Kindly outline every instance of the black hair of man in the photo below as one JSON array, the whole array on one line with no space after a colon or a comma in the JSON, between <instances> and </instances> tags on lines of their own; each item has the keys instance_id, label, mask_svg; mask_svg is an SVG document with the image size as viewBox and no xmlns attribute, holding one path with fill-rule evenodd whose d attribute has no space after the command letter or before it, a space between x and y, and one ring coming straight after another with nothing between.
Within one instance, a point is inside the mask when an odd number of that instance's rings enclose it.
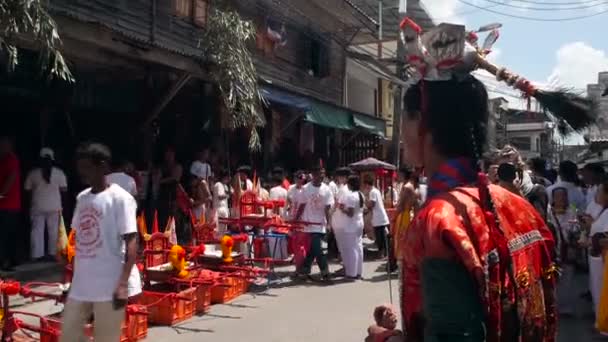
<instances>
[{"instance_id":1,"label":"black hair of man","mask_svg":"<svg viewBox=\"0 0 608 342\"><path fill-rule=\"evenodd\" d=\"M462 79L455 79L443 81L425 82L420 82L408 88L404 98L404 106L409 117L416 119L421 118L421 112L425 110L423 120L425 127L432 137L433 145L439 154L447 158L466 157L478 160L483 156L487 133L487 124L489 116L488 105L488 94L483 83L471 75L467 75ZM423 87L425 92L423 97Z\"/></svg>"},{"instance_id":2,"label":"black hair of man","mask_svg":"<svg viewBox=\"0 0 608 342\"><path fill-rule=\"evenodd\" d=\"M305 179L307 174L306 171L302 170L299 170L294 173L294 179L296 180L301 179Z\"/></svg>"},{"instance_id":3,"label":"black hair of man","mask_svg":"<svg viewBox=\"0 0 608 342\"><path fill-rule=\"evenodd\" d=\"M282 178L284 175L284 169L281 167L277 166L272 169L272 175L280 175Z\"/></svg>"},{"instance_id":4,"label":"black hair of man","mask_svg":"<svg viewBox=\"0 0 608 342\"><path fill-rule=\"evenodd\" d=\"M410 180L412 177L414 173L414 169L412 167L408 166L402 166L399 170L399 172L403 177L406 180Z\"/></svg>"},{"instance_id":5,"label":"black hair of man","mask_svg":"<svg viewBox=\"0 0 608 342\"><path fill-rule=\"evenodd\" d=\"M340 176L347 177L351 175L352 174L352 170L348 167L341 167L339 168L334 171L335 176Z\"/></svg>"},{"instance_id":6,"label":"black hair of man","mask_svg":"<svg viewBox=\"0 0 608 342\"><path fill-rule=\"evenodd\" d=\"M251 173L252 171L251 167L247 165L242 165L244 166L240 166L237 170L237 172L246 174L248 176L246 177L251 177Z\"/></svg>"},{"instance_id":7,"label":"black hair of man","mask_svg":"<svg viewBox=\"0 0 608 342\"><path fill-rule=\"evenodd\" d=\"M375 184L375 180L373 176L368 174L363 177L363 184L370 186L374 186Z\"/></svg>"},{"instance_id":8,"label":"black hair of man","mask_svg":"<svg viewBox=\"0 0 608 342\"><path fill-rule=\"evenodd\" d=\"M546 173L546 169L547 163L545 159L540 158L536 157L537 158L532 158L530 161L530 166L532 171L538 174L543 175Z\"/></svg>"},{"instance_id":9,"label":"black hair of man","mask_svg":"<svg viewBox=\"0 0 608 342\"><path fill-rule=\"evenodd\" d=\"M217 179L221 181L224 178L229 176L229 175L228 171L224 169L220 169L218 173L217 173L219 178Z\"/></svg>"},{"instance_id":10,"label":"black hair of man","mask_svg":"<svg viewBox=\"0 0 608 342\"><path fill-rule=\"evenodd\" d=\"M588 163L582 168L592 173L595 177L603 177L605 174L605 170L603 166L599 163Z\"/></svg>"},{"instance_id":11,"label":"black hair of man","mask_svg":"<svg viewBox=\"0 0 608 342\"><path fill-rule=\"evenodd\" d=\"M577 165L573 162L568 160L564 161L563 161L559 164L559 168L558 172L560 177L562 181L573 183L577 183L578 181L578 169Z\"/></svg>"},{"instance_id":12,"label":"black hair of man","mask_svg":"<svg viewBox=\"0 0 608 342\"><path fill-rule=\"evenodd\" d=\"M91 160L95 164L99 165L103 163L109 164L112 158L110 150L107 146L100 143L90 142L92 143L84 143L79 146L76 151L76 159L87 159Z\"/></svg>"},{"instance_id":13,"label":"black hair of man","mask_svg":"<svg viewBox=\"0 0 608 342\"><path fill-rule=\"evenodd\" d=\"M283 180L283 176L276 174L275 173L272 177L272 185L275 186L280 186L282 184Z\"/></svg>"},{"instance_id":14,"label":"black hair of man","mask_svg":"<svg viewBox=\"0 0 608 342\"><path fill-rule=\"evenodd\" d=\"M499 166L497 171L498 179L505 182L513 182L516 178L516 168L513 164L509 163L501 163Z\"/></svg>"}]
</instances>

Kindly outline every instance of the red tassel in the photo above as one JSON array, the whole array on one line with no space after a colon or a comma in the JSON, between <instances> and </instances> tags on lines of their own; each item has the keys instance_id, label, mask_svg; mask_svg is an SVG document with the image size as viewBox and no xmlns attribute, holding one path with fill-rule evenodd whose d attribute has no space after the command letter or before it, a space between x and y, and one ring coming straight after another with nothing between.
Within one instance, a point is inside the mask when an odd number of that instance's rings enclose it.
<instances>
[{"instance_id":1,"label":"red tassel","mask_svg":"<svg viewBox=\"0 0 608 342\"><path fill-rule=\"evenodd\" d=\"M409 26L410 27L418 34L420 34L422 32L422 28L411 19L409 17L405 17L400 24L400 29L403 30L407 27Z\"/></svg>"}]
</instances>

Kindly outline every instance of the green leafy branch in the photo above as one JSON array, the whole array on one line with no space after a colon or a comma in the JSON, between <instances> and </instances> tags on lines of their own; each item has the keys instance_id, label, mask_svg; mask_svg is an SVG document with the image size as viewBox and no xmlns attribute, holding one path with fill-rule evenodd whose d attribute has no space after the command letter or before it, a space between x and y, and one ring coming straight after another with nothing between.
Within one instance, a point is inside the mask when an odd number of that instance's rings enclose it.
<instances>
[{"instance_id":1,"label":"green leafy branch","mask_svg":"<svg viewBox=\"0 0 608 342\"><path fill-rule=\"evenodd\" d=\"M261 145L257 128L265 126L265 120L260 107L263 100L258 85L258 78L252 55L248 43L251 39L255 39L256 31L253 23L242 19L238 13L230 10L223 10L213 6L210 11L207 24L200 43L204 56L215 64L212 74L219 87L224 103L230 114L229 123L232 128L247 127L251 129L251 136L248 147L253 150L259 150Z\"/></svg>"},{"instance_id":2,"label":"green leafy branch","mask_svg":"<svg viewBox=\"0 0 608 342\"><path fill-rule=\"evenodd\" d=\"M48 70L52 75L71 82L73 78L68 66L59 49L61 45L61 41L57 31L56 23L50 15L41 0L0 0L0 50L6 50L8 57L8 68L12 72L19 63L18 50L15 41L19 36L32 37L35 43L39 45L40 51L40 56L39 61L41 70Z\"/></svg>"}]
</instances>

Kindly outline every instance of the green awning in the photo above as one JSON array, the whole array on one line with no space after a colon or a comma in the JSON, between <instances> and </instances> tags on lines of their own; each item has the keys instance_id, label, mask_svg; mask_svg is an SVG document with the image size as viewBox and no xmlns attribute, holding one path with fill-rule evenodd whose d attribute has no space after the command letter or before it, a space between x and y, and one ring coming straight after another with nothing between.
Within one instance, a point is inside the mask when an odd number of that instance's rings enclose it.
<instances>
[{"instance_id":1,"label":"green awning","mask_svg":"<svg viewBox=\"0 0 608 342\"><path fill-rule=\"evenodd\" d=\"M345 130L351 130L355 128L353 124L352 115L349 111L338 107L329 105L315 101L311 101L309 109L305 113L305 121L321 126Z\"/></svg>"},{"instance_id":2,"label":"green awning","mask_svg":"<svg viewBox=\"0 0 608 342\"><path fill-rule=\"evenodd\" d=\"M368 115L353 113L354 126L364 130L370 133L378 136L384 138L386 130L386 121L380 118L373 117Z\"/></svg>"}]
</instances>

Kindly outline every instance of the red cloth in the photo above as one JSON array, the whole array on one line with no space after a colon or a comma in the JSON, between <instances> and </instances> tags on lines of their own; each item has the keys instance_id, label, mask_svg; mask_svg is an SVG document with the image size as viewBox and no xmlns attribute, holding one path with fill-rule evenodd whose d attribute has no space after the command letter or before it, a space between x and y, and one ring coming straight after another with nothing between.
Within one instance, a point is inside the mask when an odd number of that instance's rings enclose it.
<instances>
[{"instance_id":1,"label":"red cloth","mask_svg":"<svg viewBox=\"0 0 608 342\"><path fill-rule=\"evenodd\" d=\"M505 289L508 301L512 303L517 300L521 327L521 342L554 342L556 337L555 279L551 253L554 243L551 233L538 213L525 199L497 186L491 185L490 191L502 229L508 242L516 285L507 278L504 283L500 281L501 263L487 263L488 257L495 256L495 247L489 237L489 230L478 202L478 190L473 187L462 187L438 194L421 209L403 237L400 245L403 249L403 294L401 299L405 324L408 332L421 336L424 327L420 326L423 305L421 294L420 266L425 258L443 258L461 262L488 292L482 299L490 315L486 323L489 342L505 341L505 334L501 334L501 327L505 322L502 318L502 304L499 292L501 286Z\"/></svg>"},{"instance_id":2,"label":"red cloth","mask_svg":"<svg viewBox=\"0 0 608 342\"><path fill-rule=\"evenodd\" d=\"M20 165L17 157L14 153L10 153L0 161L0 187L10 174L16 171L16 177L14 182L6 194L4 198L0 198L0 210L19 211L21 208L21 188Z\"/></svg>"},{"instance_id":3,"label":"red cloth","mask_svg":"<svg viewBox=\"0 0 608 342\"><path fill-rule=\"evenodd\" d=\"M302 232L294 232L290 240L292 244L292 248L294 256L294 263L297 269L299 270L310 248L311 239L309 234Z\"/></svg>"}]
</instances>

